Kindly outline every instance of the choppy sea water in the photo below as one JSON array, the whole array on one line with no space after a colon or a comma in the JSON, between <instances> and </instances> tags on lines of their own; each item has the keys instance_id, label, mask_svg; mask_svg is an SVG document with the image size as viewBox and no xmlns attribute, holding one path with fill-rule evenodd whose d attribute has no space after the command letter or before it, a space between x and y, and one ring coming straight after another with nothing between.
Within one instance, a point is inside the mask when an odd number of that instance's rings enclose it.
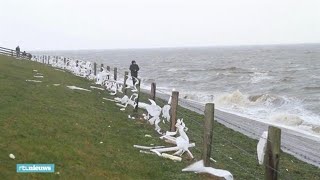
<instances>
[{"instance_id":1,"label":"choppy sea water","mask_svg":"<svg viewBox=\"0 0 320 180\"><path fill-rule=\"evenodd\" d=\"M279 45L257 46L217 47L187 48L136 49L116 50L91 50L36 52L52 55L56 55L92 61L113 67L118 67L118 72L128 70L131 60L135 60L140 67L139 75L145 87L149 87L152 82L156 82L158 89L170 93L173 88L179 91L182 98L190 99L205 103L212 102L216 103L216 108L254 119L292 127L320 135L320 44L310 44L306 45Z\"/></svg>"}]
</instances>

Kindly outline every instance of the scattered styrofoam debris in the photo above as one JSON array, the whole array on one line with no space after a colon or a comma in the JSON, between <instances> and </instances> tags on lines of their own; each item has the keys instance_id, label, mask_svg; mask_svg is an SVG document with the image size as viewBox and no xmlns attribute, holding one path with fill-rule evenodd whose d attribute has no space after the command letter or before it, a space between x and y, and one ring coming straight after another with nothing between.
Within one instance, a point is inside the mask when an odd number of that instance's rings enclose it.
<instances>
[{"instance_id":1,"label":"scattered styrofoam debris","mask_svg":"<svg viewBox=\"0 0 320 180\"><path fill-rule=\"evenodd\" d=\"M130 118L134 120L135 118L136 117L132 117Z\"/></svg>"},{"instance_id":2,"label":"scattered styrofoam debris","mask_svg":"<svg viewBox=\"0 0 320 180\"><path fill-rule=\"evenodd\" d=\"M200 160L200 161L194 163L183 169L181 170L184 172L188 171L191 172L202 173L206 173L211 174L215 176L222 177L227 180L233 180L233 175L228 171L220 169L216 169L211 167L205 167L203 161L204 160Z\"/></svg>"},{"instance_id":3,"label":"scattered styrofoam debris","mask_svg":"<svg viewBox=\"0 0 320 180\"><path fill-rule=\"evenodd\" d=\"M106 90L104 89L99 87L91 86L90 87L90 88L95 89L102 90Z\"/></svg>"},{"instance_id":4,"label":"scattered styrofoam debris","mask_svg":"<svg viewBox=\"0 0 320 180\"><path fill-rule=\"evenodd\" d=\"M147 134L145 134L145 137L153 137L151 135Z\"/></svg>"},{"instance_id":5,"label":"scattered styrofoam debris","mask_svg":"<svg viewBox=\"0 0 320 180\"><path fill-rule=\"evenodd\" d=\"M33 80L25 80L28 82L34 82L39 83L43 81Z\"/></svg>"},{"instance_id":6,"label":"scattered styrofoam debris","mask_svg":"<svg viewBox=\"0 0 320 180\"><path fill-rule=\"evenodd\" d=\"M58 69L53 69L55 70L63 72L66 72L64 70Z\"/></svg>"},{"instance_id":7,"label":"scattered styrofoam debris","mask_svg":"<svg viewBox=\"0 0 320 180\"><path fill-rule=\"evenodd\" d=\"M104 143L102 142L101 140L100 144Z\"/></svg>"},{"instance_id":8,"label":"scattered styrofoam debris","mask_svg":"<svg viewBox=\"0 0 320 180\"><path fill-rule=\"evenodd\" d=\"M60 86L60 84L52 84L55 86Z\"/></svg>"},{"instance_id":9,"label":"scattered styrofoam debris","mask_svg":"<svg viewBox=\"0 0 320 180\"><path fill-rule=\"evenodd\" d=\"M150 151L155 153L159 156L161 156L161 153L155 149L151 149Z\"/></svg>"},{"instance_id":10,"label":"scattered styrofoam debris","mask_svg":"<svg viewBox=\"0 0 320 180\"><path fill-rule=\"evenodd\" d=\"M66 86L70 89L75 90L81 90L91 92L91 90L86 89L75 86Z\"/></svg>"},{"instance_id":11,"label":"scattered styrofoam debris","mask_svg":"<svg viewBox=\"0 0 320 180\"><path fill-rule=\"evenodd\" d=\"M45 77L40 75L38 76L34 75L36 76L33 77L38 78L43 78Z\"/></svg>"},{"instance_id":12,"label":"scattered styrofoam debris","mask_svg":"<svg viewBox=\"0 0 320 180\"><path fill-rule=\"evenodd\" d=\"M179 161L179 162L183 159L180 157L176 156L165 153L162 153L161 155L162 157L170 159L174 161Z\"/></svg>"},{"instance_id":13,"label":"scattered styrofoam debris","mask_svg":"<svg viewBox=\"0 0 320 180\"><path fill-rule=\"evenodd\" d=\"M215 162L218 162L214 159L210 157L210 161L217 163Z\"/></svg>"},{"instance_id":14,"label":"scattered styrofoam debris","mask_svg":"<svg viewBox=\"0 0 320 180\"><path fill-rule=\"evenodd\" d=\"M33 72L38 72L38 70L33 70Z\"/></svg>"},{"instance_id":15,"label":"scattered styrofoam debris","mask_svg":"<svg viewBox=\"0 0 320 180\"><path fill-rule=\"evenodd\" d=\"M138 152L142 153L147 154L156 154L154 152L141 150Z\"/></svg>"},{"instance_id":16,"label":"scattered styrofoam debris","mask_svg":"<svg viewBox=\"0 0 320 180\"><path fill-rule=\"evenodd\" d=\"M189 138L186 133L185 131L186 127L183 121L183 119L178 119L176 125L174 126L176 126L179 133L179 136L177 137L173 137L167 134L176 134L176 132L168 132L163 136L159 138L162 138L168 140L168 142L175 144L177 145L174 147L170 147L158 149L152 150L159 152L159 153L171 151L177 151L172 155L180 155L180 156L185 152L187 152L189 156L193 159L193 156L190 150L189 149L190 147L194 147L195 145L195 143L189 143Z\"/></svg>"},{"instance_id":17,"label":"scattered styrofoam debris","mask_svg":"<svg viewBox=\"0 0 320 180\"><path fill-rule=\"evenodd\" d=\"M112 126L109 125L108 127L110 128Z\"/></svg>"},{"instance_id":18,"label":"scattered styrofoam debris","mask_svg":"<svg viewBox=\"0 0 320 180\"><path fill-rule=\"evenodd\" d=\"M11 159L15 159L15 156L13 154L9 154L9 156Z\"/></svg>"},{"instance_id":19,"label":"scattered styrofoam debris","mask_svg":"<svg viewBox=\"0 0 320 180\"><path fill-rule=\"evenodd\" d=\"M261 166L264 162L264 158L266 150L267 143L268 131L264 131L260 138L260 139L257 145L257 151L258 161Z\"/></svg>"},{"instance_id":20,"label":"scattered styrofoam debris","mask_svg":"<svg viewBox=\"0 0 320 180\"><path fill-rule=\"evenodd\" d=\"M102 99L114 102L116 101L113 99L106 98L102 98Z\"/></svg>"},{"instance_id":21,"label":"scattered styrofoam debris","mask_svg":"<svg viewBox=\"0 0 320 180\"><path fill-rule=\"evenodd\" d=\"M139 149L153 149L162 148L165 146L151 146L153 147L148 146L134 145L132 146Z\"/></svg>"}]
</instances>

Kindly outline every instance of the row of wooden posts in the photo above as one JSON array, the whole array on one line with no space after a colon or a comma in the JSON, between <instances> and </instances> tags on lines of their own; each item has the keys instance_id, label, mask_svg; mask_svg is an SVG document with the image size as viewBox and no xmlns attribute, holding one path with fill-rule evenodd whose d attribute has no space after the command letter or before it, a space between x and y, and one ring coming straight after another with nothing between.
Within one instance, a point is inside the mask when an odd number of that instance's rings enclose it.
<instances>
[{"instance_id":1,"label":"row of wooden posts","mask_svg":"<svg viewBox=\"0 0 320 180\"><path fill-rule=\"evenodd\" d=\"M269 125L268 134L267 145L264 163L265 167L265 180L278 180L279 164L280 154L280 150L281 130L278 128ZM205 105L204 120L204 130L203 139L202 158L206 167L210 167L210 160L212 149L213 137L214 117L214 103L208 103ZM172 98L171 102L170 117L171 124L170 127L170 131L174 132L176 129L175 125L177 120L177 115L179 95L179 91L173 91L171 96ZM152 82L151 87L150 98L154 100L156 99L156 83ZM140 80L139 78L138 91L140 94ZM137 100L138 105L139 100ZM136 106L137 111L138 106ZM128 74L128 72L125 73Z\"/></svg>"},{"instance_id":2,"label":"row of wooden posts","mask_svg":"<svg viewBox=\"0 0 320 180\"><path fill-rule=\"evenodd\" d=\"M264 161L265 169L265 180L278 180L279 165L280 153L280 148L281 130L278 128L269 125L267 143L267 147ZM214 117L214 103L208 103L205 105L204 118L204 129L203 140L202 157L205 166L210 166L210 160L212 149L213 137ZM177 119L177 115L179 95L179 91L173 91L171 97L170 122L171 120L170 131L177 131L175 126ZM155 100L156 98L156 84L154 81L151 85L150 99ZM127 81L129 72L125 71L124 77L123 90L124 95L127 95L126 82ZM136 100L136 106L134 110L137 113L139 100L141 79L140 78L137 87L138 93L138 97ZM94 75L97 75L97 63L94 63L93 71ZM114 80L117 80L117 69L115 66L114 71ZM102 71L104 66L102 63L99 70ZM110 73L110 66L107 66L107 69ZM66 58L64 58L64 62L66 63Z\"/></svg>"},{"instance_id":3,"label":"row of wooden posts","mask_svg":"<svg viewBox=\"0 0 320 180\"><path fill-rule=\"evenodd\" d=\"M267 145L264 163L265 167L265 180L278 180L279 164L280 155L280 151L281 129L271 126L269 126L268 132ZM205 166L210 167L210 160L212 149L213 137L214 117L214 103L208 103L205 105L204 118L204 129L203 140L202 157ZM170 131L174 132L176 129L175 125L177 120L177 115L179 95L179 91L172 91L171 99L170 119L171 123L170 127ZM154 81L151 85L150 99L155 100L156 98L156 84ZM126 86L126 80L128 73L126 70L125 74L124 87ZM140 78L139 83L137 88L138 90L138 97L140 96ZM138 108L139 99L137 97L135 112Z\"/></svg>"},{"instance_id":4,"label":"row of wooden posts","mask_svg":"<svg viewBox=\"0 0 320 180\"><path fill-rule=\"evenodd\" d=\"M265 171L265 180L278 180L279 165L280 153L281 129L277 128L278 127L269 126L268 131L267 144L266 151L264 159ZM204 118L204 130L203 139L202 158L206 167L210 167L210 160L212 149L213 138L214 116L214 103L208 103L205 105ZM177 118L178 99L179 93L178 91L173 91L171 96L172 96L170 115L171 126L170 130L173 132L177 130L175 126ZM156 94L156 84L152 82L151 87L150 99L155 100Z\"/></svg>"}]
</instances>

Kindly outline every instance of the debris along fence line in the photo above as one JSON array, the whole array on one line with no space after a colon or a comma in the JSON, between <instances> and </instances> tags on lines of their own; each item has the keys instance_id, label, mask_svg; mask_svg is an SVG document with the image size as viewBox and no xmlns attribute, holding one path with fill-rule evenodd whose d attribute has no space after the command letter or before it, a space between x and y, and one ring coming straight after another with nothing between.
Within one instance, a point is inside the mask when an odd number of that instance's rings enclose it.
<instances>
[{"instance_id":1,"label":"debris along fence line","mask_svg":"<svg viewBox=\"0 0 320 180\"><path fill-rule=\"evenodd\" d=\"M190 115L183 112L182 108L178 108L178 104L184 100L180 99L178 91L173 91L170 99L167 104L157 100L156 91L161 92L157 94L166 94L166 93L156 89L155 83L151 85L153 89L150 94L152 98L150 101L152 105L141 102L140 93L140 89L141 79L137 79L137 84L131 84L132 78L126 70L123 75L115 66L114 68L113 79L110 70L110 66L103 68L101 72L96 71L97 68L96 63L85 61L72 59L64 57L34 56L31 61L39 62L59 69L66 70L78 76L84 77L93 80L98 84L105 86L105 90L112 91L110 94L119 96L115 100L119 106L124 107L119 110L124 110L128 105L132 105L135 112L139 108L149 111L145 119L155 125L156 129L166 141L177 145L176 147L153 149L153 152L157 152L162 156L177 159L177 155L181 155L186 151L192 159L193 157L191 151L196 151L198 157L203 160L205 166L210 166L210 163L215 161L213 157L218 158L222 157L225 161L229 161L240 169L245 174L247 178L258 179L259 175L245 164L227 155L223 152L217 150L217 144L214 143L213 137L227 145L232 147L244 156L257 163L257 155L251 152L231 141L226 137L221 136L220 132L216 132L214 126L214 104L210 103L206 105L204 113L205 117L201 119ZM291 177L282 177L279 168L279 163L280 141L275 140L279 138L279 131L274 136L270 129L275 129L270 126L268 137L264 138L266 143L266 149L264 159L265 175L265 179L277 179L280 175L282 179L291 179ZM159 125L161 110L163 118L167 118L170 124L166 124L165 129L170 130L169 133L162 133ZM124 81L120 83L116 80L118 72L121 78L122 76ZM174 156L163 153L168 151L177 151ZM178 141L182 139L185 146L181 149ZM185 130L186 126L185 122L193 125L188 128L188 131ZM160 104L164 107L159 109L155 101ZM169 108L169 112L165 114L165 106ZM156 108L155 112L149 112L150 108ZM188 119L188 121L180 119L178 118L183 118ZM203 112L199 107L198 110ZM121 94L124 97L120 98ZM168 114L170 116L163 116ZM128 96L130 93L130 99ZM189 106L195 106L191 104Z\"/></svg>"}]
</instances>

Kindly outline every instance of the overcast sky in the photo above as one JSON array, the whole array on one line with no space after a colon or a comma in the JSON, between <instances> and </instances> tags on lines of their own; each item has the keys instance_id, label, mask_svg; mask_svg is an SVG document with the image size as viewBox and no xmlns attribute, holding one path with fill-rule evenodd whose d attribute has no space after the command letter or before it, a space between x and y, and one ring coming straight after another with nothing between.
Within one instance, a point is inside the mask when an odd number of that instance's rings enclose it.
<instances>
[{"instance_id":1,"label":"overcast sky","mask_svg":"<svg viewBox=\"0 0 320 180\"><path fill-rule=\"evenodd\" d=\"M13 48L20 44L21 49L34 50L90 49L140 48L198 46L236 45L249 44L280 44L303 43L320 43L320 0L0 0L0 46L4 47Z\"/></svg>"}]
</instances>

